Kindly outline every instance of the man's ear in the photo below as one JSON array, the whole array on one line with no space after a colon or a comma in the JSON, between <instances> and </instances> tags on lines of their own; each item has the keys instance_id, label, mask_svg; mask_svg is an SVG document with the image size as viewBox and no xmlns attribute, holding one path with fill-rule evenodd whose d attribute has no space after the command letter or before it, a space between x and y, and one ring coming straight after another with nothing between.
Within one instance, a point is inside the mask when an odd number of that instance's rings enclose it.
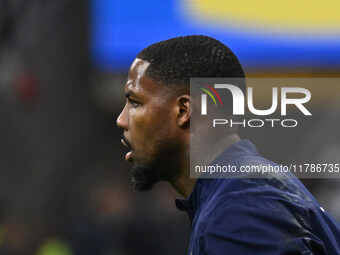
<instances>
[{"instance_id":1,"label":"man's ear","mask_svg":"<svg viewBox=\"0 0 340 255\"><path fill-rule=\"evenodd\" d=\"M176 102L177 120L179 126L184 128L189 127L190 123L190 118L192 111L192 98L189 96L191 95L182 95L178 97Z\"/></svg>"}]
</instances>

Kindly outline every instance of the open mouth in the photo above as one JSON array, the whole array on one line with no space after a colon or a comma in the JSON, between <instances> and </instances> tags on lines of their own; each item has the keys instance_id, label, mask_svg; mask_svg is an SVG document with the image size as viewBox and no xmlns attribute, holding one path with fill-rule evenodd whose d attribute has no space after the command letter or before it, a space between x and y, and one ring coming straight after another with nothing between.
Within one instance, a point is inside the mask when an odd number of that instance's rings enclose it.
<instances>
[{"instance_id":1,"label":"open mouth","mask_svg":"<svg viewBox=\"0 0 340 255\"><path fill-rule=\"evenodd\" d=\"M132 146L131 145L124 135L122 135L121 142L124 146L132 150ZM132 152L133 151L129 151L129 153L128 151L125 157L126 161L130 161L131 160Z\"/></svg>"},{"instance_id":2,"label":"open mouth","mask_svg":"<svg viewBox=\"0 0 340 255\"><path fill-rule=\"evenodd\" d=\"M132 146L131 145L124 135L122 135L121 142L124 146L130 149L132 149Z\"/></svg>"}]
</instances>

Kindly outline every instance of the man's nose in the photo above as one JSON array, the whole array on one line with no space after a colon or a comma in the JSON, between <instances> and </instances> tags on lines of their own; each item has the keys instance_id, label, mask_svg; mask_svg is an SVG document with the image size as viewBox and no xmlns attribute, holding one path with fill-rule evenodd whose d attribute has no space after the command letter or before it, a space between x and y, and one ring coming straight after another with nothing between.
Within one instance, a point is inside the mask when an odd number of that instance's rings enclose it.
<instances>
[{"instance_id":1,"label":"man's nose","mask_svg":"<svg viewBox=\"0 0 340 255\"><path fill-rule=\"evenodd\" d=\"M128 124L126 112L126 105L125 105L123 110L122 111L119 115L116 122L118 127L119 127L125 130L126 132L128 128Z\"/></svg>"},{"instance_id":2,"label":"man's nose","mask_svg":"<svg viewBox=\"0 0 340 255\"><path fill-rule=\"evenodd\" d=\"M126 132L127 130L127 120L125 111L126 107L124 107L124 108L118 117L116 121L118 127L119 127L125 130Z\"/></svg>"}]
</instances>

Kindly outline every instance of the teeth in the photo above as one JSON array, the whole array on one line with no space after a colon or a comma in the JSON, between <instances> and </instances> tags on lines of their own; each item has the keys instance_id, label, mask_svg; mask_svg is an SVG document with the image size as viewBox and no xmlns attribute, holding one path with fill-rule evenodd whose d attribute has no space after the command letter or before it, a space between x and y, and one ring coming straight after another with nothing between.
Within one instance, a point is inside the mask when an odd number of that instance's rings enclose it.
<instances>
[{"instance_id":1,"label":"teeth","mask_svg":"<svg viewBox=\"0 0 340 255\"><path fill-rule=\"evenodd\" d=\"M129 146L125 143L123 139L121 139L121 143L126 147L129 148Z\"/></svg>"},{"instance_id":2,"label":"teeth","mask_svg":"<svg viewBox=\"0 0 340 255\"><path fill-rule=\"evenodd\" d=\"M120 141L125 147L129 147L124 141L122 138Z\"/></svg>"}]
</instances>

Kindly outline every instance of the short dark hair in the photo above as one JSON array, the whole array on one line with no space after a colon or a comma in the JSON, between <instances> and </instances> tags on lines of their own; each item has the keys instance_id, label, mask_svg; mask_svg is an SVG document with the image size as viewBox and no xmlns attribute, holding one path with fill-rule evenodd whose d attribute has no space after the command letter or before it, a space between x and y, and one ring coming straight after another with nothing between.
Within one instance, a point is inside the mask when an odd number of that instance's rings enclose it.
<instances>
[{"instance_id":1,"label":"short dark hair","mask_svg":"<svg viewBox=\"0 0 340 255\"><path fill-rule=\"evenodd\" d=\"M150 63L150 65L146 71L146 75L151 78L164 84L180 85L189 87L190 83L190 78L244 78L244 72L240 63L235 55L226 45L215 39L207 36L198 35L178 37L159 42L151 45L142 50L136 57Z\"/></svg>"}]
</instances>

